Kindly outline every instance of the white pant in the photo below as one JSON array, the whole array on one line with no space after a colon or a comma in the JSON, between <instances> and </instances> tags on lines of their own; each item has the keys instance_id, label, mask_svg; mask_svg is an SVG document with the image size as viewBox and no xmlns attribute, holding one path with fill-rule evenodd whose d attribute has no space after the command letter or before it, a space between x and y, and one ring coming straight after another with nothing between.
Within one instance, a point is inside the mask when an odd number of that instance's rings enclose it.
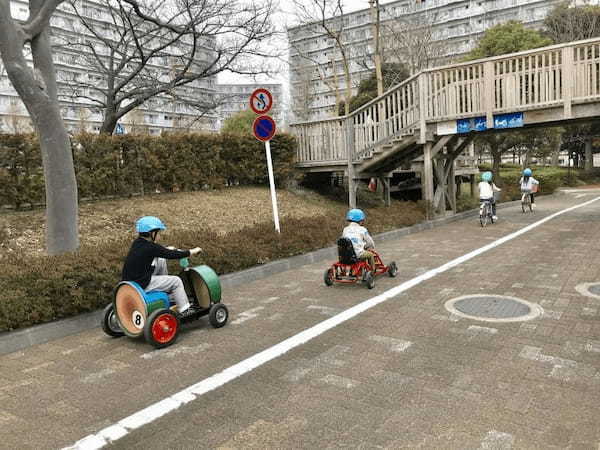
<instances>
[{"instance_id":1,"label":"white pant","mask_svg":"<svg viewBox=\"0 0 600 450\"><path fill-rule=\"evenodd\" d=\"M180 277L176 276L168 275L167 264L165 258L155 258L153 264L155 268L149 284L145 289L146 292L153 291L159 291L166 292L171 300L175 302L177 306L178 312L182 313L187 310L190 306L189 300L185 291L183 282Z\"/></svg>"}]
</instances>

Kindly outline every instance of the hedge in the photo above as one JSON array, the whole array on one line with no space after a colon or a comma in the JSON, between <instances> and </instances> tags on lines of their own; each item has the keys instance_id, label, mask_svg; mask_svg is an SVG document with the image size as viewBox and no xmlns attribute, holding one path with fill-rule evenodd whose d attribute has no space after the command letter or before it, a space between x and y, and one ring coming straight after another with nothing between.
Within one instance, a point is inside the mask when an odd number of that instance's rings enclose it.
<instances>
[{"instance_id":1,"label":"hedge","mask_svg":"<svg viewBox=\"0 0 600 450\"><path fill-rule=\"evenodd\" d=\"M170 192L199 190L208 187L216 188L229 184L251 185L266 182L267 172L264 145L252 137L216 134L169 134L158 137L135 135L113 136L90 134L81 134L72 138L72 149L80 199L122 197L149 192ZM44 180L40 150L37 138L33 134L10 135L0 135L0 205L9 205L17 209L27 206L44 204L45 199ZM295 176L294 165L296 142L293 136L285 134L277 134L271 144L276 182L280 184Z\"/></svg>"},{"instance_id":2,"label":"hedge","mask_svg":"<svg viewBox=\"0 0 600 450\"><path fill-rule=\"evenodd\" d=\"M113 290L119 279L124 258L130 245L128 239L116 237L99 246L83 248L77 253L55 256L13 254L3 261L3 268L0 272L0 288L3 294L0 304L0 331L11 330L99 309L111 301ZM322 215L305 219L284 218L281 222L282 234L275 232L271 223L256 224L226 235L219 235L212 231L199 229L169 232L169 241L184 249L200 243L204 251L201 255L192 259L193 264L208 264L221 274L240 270L278 259L333 245L345 224L342 216L331 217ZM418 223L424 219L424 212L417 204L410 202L394 202L390 208L367 209L370 232L375 233ZM170 273L177 273L177 262L170 262ZM322 283L321 277L315 276L314 283ZM324 270L327 263L323 262Z\"/></svg>"}]
</instances>

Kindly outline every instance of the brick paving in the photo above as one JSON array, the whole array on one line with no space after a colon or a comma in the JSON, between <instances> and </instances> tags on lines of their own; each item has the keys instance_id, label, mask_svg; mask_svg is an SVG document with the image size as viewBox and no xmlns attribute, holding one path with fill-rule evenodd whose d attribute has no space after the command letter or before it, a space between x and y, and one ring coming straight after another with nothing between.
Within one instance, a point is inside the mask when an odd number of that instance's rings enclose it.
<instances>
[{"instance_id":1,"label":"brick paving","mask_svg":"<svg viewBox=\"0 0 600 450\"><path fill-rule=\"evenodd\" d=\"M113 444L117 448L294 448L559 449L598 449L600 445L600 298L583 295L574 288L583 283L600 282L599 256L600 206L600 201L556 218L519 237L416 286L220 388L139 429ZM0 448L59 448L70 444L373 296L559 210L593 198L599 191L540 198L536 215L523 215L518 207L500 210L501 221L483 230L474 217L378 245L385 260L396 260L400 269L398 278L379 277L373 290L360 286L323 286L322 274L328 264L316 263L227 290L223 296L232 313L229 325L216 331L203 321L188 327L175 346L157 352L141 340L107 338L99 328L0 357ZM443 306L448 299L471 294L509 295L542 305L544 316L527 322L502 323L476 321L452 315Z\"/></svg>"}]
</instances>

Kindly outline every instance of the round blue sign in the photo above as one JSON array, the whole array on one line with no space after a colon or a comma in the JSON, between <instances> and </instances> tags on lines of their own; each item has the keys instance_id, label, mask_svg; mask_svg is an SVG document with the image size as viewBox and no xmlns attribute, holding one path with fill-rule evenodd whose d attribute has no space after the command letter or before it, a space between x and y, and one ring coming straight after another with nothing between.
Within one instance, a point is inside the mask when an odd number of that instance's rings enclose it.
<instances>
[{"instance_id":1,"label":"round blue sign","mask_svg":"<svg viewBox=\"0 0 600 450\"><path fill-rule=\"evenodd\" d=\"M267 141L271 139L275 133L276 127L274 120L269 116L263 115L256 118L253 124L253 130L255 137L259 140L263 141Z\"/></svg>"}]
</instances>

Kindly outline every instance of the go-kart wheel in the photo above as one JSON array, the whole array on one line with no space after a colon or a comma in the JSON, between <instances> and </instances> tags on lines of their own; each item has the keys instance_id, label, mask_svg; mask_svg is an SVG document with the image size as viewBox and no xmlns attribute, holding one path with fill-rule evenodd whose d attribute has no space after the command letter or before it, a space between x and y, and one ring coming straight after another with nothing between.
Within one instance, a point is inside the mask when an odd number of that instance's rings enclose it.
<instances>
[{"instance_id":1,"label":"go-kart wheel","mask_svg":"<svg viewBox=\"0 0 600 450\"><path fill-rule=\"evenodd\" d=\"M390 277L394 277L397 275L398 271L398 270L397 266L395 262L391 262L388 266L388 273Z\"/></svg>"},{"instance_id":2,"label":"go-kart wheel","mask_svg":"<svg viewBox=\"0 0 600 450\"><path fill-rule=\"evenodd\" d=\"M173 344L177 338L180 326L179 318L175 312L168 309L159 309L150 315L144 327L144 336L147 342L148 342L156 348L162 348Z\"/></svg>"},{"instance_id":3,"label":"go-kart wheel","mask_svg":"<svg viewBox=\"0 0 600 450\"><path fill-rule=\"evenodd\" d=\"M324 276L324 282L326 286L332 286L334 282L334 276L333 269L331 268L329 268L325 271Z\"/></svg>"},{"instance_id":4,"label":"go-kart wheel","mask_svg":"<svg viewBox=\"0 0 600 450\"><path fill-rule=\"evenodd\" d=\"M373 274L369 271L368 273L367 271L364 277L364 281L369 289L373 289L375 285L375 282Z\"/></svg>"},{"instance_id":5,"label":"go-kart wheel","mask_svg":"<svg viewBox=\"0 0 600 450\"><path fill-rule=\"evenodd\" d=\"M227 307L221 303L216 303L210 308L209 315L209 323L215 328L219 328L224 326L227 322L229 316Z\"/></svg>"},{"instance_id":6,"label":"go-kart wheel","mask_svg":"<svg viewBox=\"0 0 600 450\"><path fill-rule=\"evenodd\" d=\"M116 315L114 310L114 306L112 302L105 307L101 324L103 331L108 335L115 338L124 336L125 334L122 330L118 323Z\"/></svg>"}]
</instances>

